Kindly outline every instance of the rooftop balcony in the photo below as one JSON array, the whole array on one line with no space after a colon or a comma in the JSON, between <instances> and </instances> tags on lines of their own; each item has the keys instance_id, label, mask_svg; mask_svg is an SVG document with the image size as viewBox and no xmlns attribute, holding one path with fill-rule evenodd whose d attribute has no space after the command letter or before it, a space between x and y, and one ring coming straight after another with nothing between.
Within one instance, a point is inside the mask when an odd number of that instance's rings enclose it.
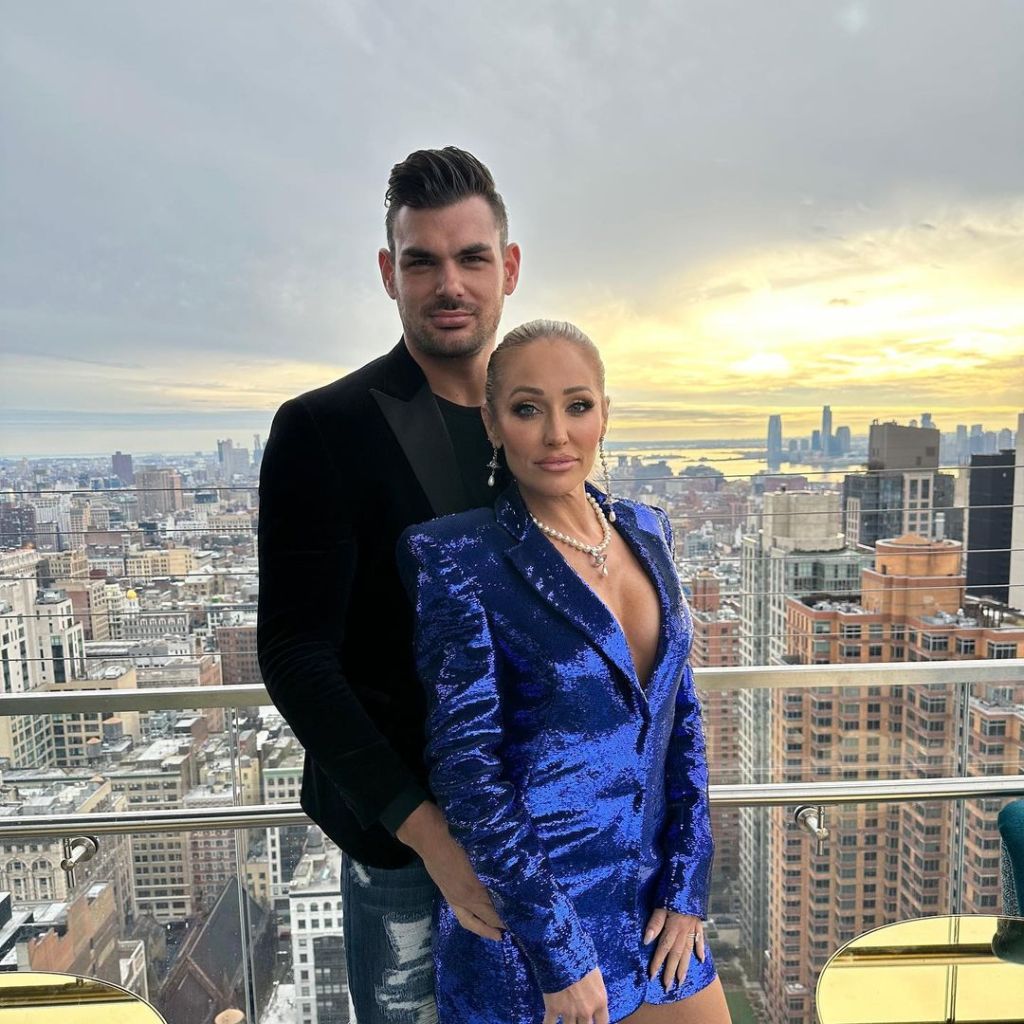
<instances>
[{"instance_id":1,"label":"rooftop balcony","mask_svg":"<svg viewBox=\"0 0 1024 1024\"><path fill-rule=\"evenodd\" d=\"M5 765L0 833L0 889L12 892L7 915L0 901L0 965L81 971L145 991L173 1024L194 1024L234 1005L262 1022L305 1019L318 999L317 951L343 941L338 852L310 827L296 800L301 761L262 685L14 693L3 698L1 727L51 720L54 726L142 719L152 737L166 726L167 712L194 711L187 723L214 713L223 717L223 733L210 733L202 745L186 729L151 741L146 756L127 765L97 756L79 769ZM894 919L952 912L995 912L999 905L999 843L994 821L1001 805L1024 794L1024 765L990 750L974 750L968 736L972 714L990 720L992 740L1024 715L1024 708L975 695L1024 686L1024 659L985 661L702 669L696 675L705 700L718 850L710 936L738 1020L745 1002L756 1008L765 992L810 995L826 955L857 933ZM804 709L831 704L838 718L909 693L949 702L941 756L932 764L869 745L875 729L843 737L827 764L810 752L758 762L752 750L713 750L719 716L765 715L768 727L802 734ZM70 876L59 867L83 835L97 838L100 852ZM794 813L803 804L824 809L825 840L797 824ZM210 741L216 749L197 764Z\"/></svg>"},{"instance_id":2,"label":"rooftop balcony","mask_svg":"<svg viewBox=\"0 0 1024 1024\"><path fill-rule=\"evenodd\" d=\"M0 968L68 969L125 984L150 997L171 1023L209 1021L224 1008L239 1007L251 1022L346 1020L339 852L311 826L298 804L303 754L261 685L221 685L230 662L242 678L259 678L254 655L255 568L248 512L236 524L169 521L161 543L187 546L124 551L53 552L51 602L67 612L66 648L48 656L50 674L32 690L33 650L12 658L23 674L0 703L0 737L16 755L0 766L0 895ZM811 1022L815 981L829 954L854 935L893 920L953 912L995 912L1001 905L998 811L1024 793L1024 660L1021 628L1000 633L991 608L948 609L947 591L963 595L964 577L929 579L935 601L926 609L914 582L890 574L881 600L899 599L901 611L871 610L879 574L857 581L872 556L862 549L806 553L791 543L821 511L802 512L788 494L786 508L756 513L780 546L755 551L762 539L747 537L726 556L676 543L681 575L693 583L695 676L703 697L717 850L709 933L736 1020ZM15 599L0 607L5 645L54 612ZM17 552L1 552L0 590L36 580L36 569ZM83 580L92 567L121 580L122 587L61 589L61 579ZM82 837L95 837L99 851L67 872L60 866L82 856ZM193 488L227 501L251 488ZM101 530L156 544L134 526ZM120 615L118 639L95 627ZM731 528L746 523L746 512L722 511ZM218 565L210 538L230 543ZM753 657L773 662L763 667L733 667ZM102 613L90 601L113 601Z\"/></svg>"}]
</instances>

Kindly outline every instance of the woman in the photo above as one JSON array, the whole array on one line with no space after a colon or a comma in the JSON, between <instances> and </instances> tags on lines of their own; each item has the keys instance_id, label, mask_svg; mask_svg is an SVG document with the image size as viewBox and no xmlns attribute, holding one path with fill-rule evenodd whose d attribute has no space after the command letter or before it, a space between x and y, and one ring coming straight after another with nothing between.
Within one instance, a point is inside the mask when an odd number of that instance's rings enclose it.
<instances>
[{"instance_id":1,"label":"woman","mask_svg":"<svg viewBox=\"0 0 1024 1024\"><path fill-rule=\"evenodd\" d=\"M627 1020L632 1024L718 1024L730 1018L702 931L712 859L703 735L687 656L692 637L690 618L672 561L670 527L663 510L604 495L585 482L604 438L609 413L600 358L590 339L570 324L536 320L507 334L490 359L483 416L494 450L492 476L501 449L514 480L491 509L479 509L409 528L398 541L399 566L417 608L417 664L429 696L427 755L434 794L506 926L499 943L464 929L442 898L435 923L436 988L441 1024L598 1024Z\"/></svg>"}]
</instances>

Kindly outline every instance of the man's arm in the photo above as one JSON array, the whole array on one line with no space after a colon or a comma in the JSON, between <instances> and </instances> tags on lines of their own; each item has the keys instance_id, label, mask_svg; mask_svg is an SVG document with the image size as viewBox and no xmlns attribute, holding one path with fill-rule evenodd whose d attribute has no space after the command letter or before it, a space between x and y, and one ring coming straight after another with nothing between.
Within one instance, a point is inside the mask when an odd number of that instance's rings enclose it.
<instances>
[{"instance_id":1,"label":"man's arm","mask_svg":"<svg viewBox=\"0 0 1024 1024\"><path fill-rule=\"evenodd\" d=\"M295 732L296 737L331 781L364 829L379 821L392 832L430 795L370 719L344 676L336 650L341 644L359 551L348 510L354 500L329 501L334 484L324 482L335 468L317 427L301 399L284 403L275 417L263 457L260 480L259 550L260 580L257 640L260 667L271 698Z\"/></svg>"}]
</instances>

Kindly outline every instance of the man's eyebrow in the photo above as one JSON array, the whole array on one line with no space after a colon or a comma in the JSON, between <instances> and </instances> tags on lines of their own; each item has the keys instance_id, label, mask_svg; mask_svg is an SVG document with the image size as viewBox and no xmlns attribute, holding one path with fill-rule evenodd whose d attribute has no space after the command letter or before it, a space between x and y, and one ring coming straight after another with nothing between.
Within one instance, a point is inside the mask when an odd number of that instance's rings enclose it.
<instances>
[{"instance_id":1,"label":"man's eyebrow","mask_svg":"<svg viewBox=\"0 0 1024 1024\"><path fill-rule=\"evenodd\" d=\"M435 254L430 250L417 246L409 246L401 250L400 258L435 258ZM457 252L456 256L477 255L491 252L491 246L482 242L478 242L465 246Z\"/></svg>"}]
</instances>

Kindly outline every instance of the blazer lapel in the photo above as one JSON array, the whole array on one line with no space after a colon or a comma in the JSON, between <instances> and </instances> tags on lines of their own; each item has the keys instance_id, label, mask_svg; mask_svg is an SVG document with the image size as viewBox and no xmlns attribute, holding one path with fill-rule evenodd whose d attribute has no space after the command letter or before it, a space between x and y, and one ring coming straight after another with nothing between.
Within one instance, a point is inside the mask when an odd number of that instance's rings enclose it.
<instances>
[{"instance_id":1,"label":"blazer lapel","mask_svg":"<svg viewBox=\"0 0 1024 1024\"><path fill-rule=\"evenodd\" d=\"M514 482L499 498L496 504L496 518L519 542L506 551L506 555L525 580L545 602L554 608L592 644L618 674L634 706L647 718L649 714L648 701L640 685L624 633L612 613L591 587L577 574L530 519ZM662 543L639 526L632 510L621 502L617 509L617 527L655 582L661 608L661 626L658 651L651 675L650 688L654 685L668 649L674 620L673 610L679 594L678 577ZM600 492L587 485L589 491L599 497Z\"/></svg>"},{"instance_id":2,"label":"blazer lapel","mask_svg":"<svg viewBox=\"0 0 1024 1024\"><path fill-rule=\"evenodd\" d=\"M389 391L371 388L371 393L403 451L416 478L428 499L435 517L465 510L468 506L468 498L450 437L437 403L421 370L400 341L389 355Z\"/></svg>"},{"instance_id":3,"label":"blazer lapel","mask_svg":"<svg viewBox=\"0 0 1024 1024\"><path fill-rule=\"evenodd\" d=\"M620 532L652 579L658 592L661 616L658 648L646 693L650 697L668 653L678 638L680 628L687 632L690 628L688 609L683 601L680 580L658 521L649 529L638 522L636 509L624 503L619 503L616 510L617 522ZM652 520L657 515L651 512Z\"/></svg>"}]
</instances>

